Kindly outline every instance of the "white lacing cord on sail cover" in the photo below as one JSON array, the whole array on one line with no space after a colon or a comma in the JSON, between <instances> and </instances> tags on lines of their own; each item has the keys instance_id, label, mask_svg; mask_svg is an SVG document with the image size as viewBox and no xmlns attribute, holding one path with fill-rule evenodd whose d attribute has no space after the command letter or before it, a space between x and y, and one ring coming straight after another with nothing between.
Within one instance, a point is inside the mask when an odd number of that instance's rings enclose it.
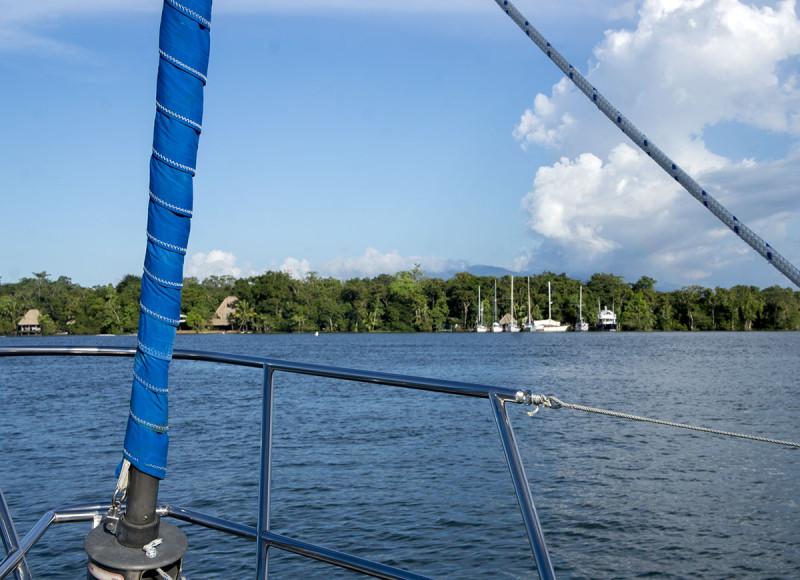
<instances>
[{"instance_id":1,"label":"white lacing cord on sail cover","mask_svg":"<svg viewBox=\"0 0 800 580\"><path fill-rule=\"evenodd\" d=\"M796 285L800 288L800 271L766 242L741 222L715 199L704 190L701 186L643 134L606 99L550 44L508 0L494 0L498 5L526 34L599 109L638 147L654 160L659 166L719 219Z\"/></svg>"},{"instance_id":2,"label":"white lacing cord on sail cover","mask_svg":"<svg viewBox=\"0 0 800 580\"><path fill-rule=\"evenodd\" d=\"M532 403L537 407L532 411L528 412L528 416L533 416L539 409L540 405L546 407L557 409L565 408L594 413L619 418L645 422L714 434L746 439L793 447L800 448L800 443L733 432L722 430L696 426L635 415L574 404L566 403L553 396L532 395Z\"/></svg>"}]
</instances>

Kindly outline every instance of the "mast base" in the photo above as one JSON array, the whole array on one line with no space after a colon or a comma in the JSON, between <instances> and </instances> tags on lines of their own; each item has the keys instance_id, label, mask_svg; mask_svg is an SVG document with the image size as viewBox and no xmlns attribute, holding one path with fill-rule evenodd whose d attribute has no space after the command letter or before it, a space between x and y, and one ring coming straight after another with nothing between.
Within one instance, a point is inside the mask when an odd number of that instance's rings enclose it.
<instances>
[{"instance_id":1,"label":"mast base","mask_svg":"<svg viewBox=\"0 0 800 580\"><path fill-rule=\"evenodd\" d=\"M162 521L158 531L160 542L149 554L142 548L133 548L122 545L104 521L87 535L84 541L84 548L88 556L87 580L140 580L144 578L161 578L168 577L176 580L180 577L183 557L188 547L188 541L182 530L167 522Z\"/></svg>"}]
</instances>

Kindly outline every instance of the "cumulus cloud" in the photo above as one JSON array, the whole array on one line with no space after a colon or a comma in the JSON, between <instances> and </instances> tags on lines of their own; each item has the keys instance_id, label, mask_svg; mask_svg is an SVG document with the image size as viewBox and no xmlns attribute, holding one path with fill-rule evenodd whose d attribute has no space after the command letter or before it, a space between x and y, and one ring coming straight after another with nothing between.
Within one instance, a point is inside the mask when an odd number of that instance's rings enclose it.
<instances>
[{"instance_id":1,"label":"cumulus cloud","mask_svg":"<svg viewBox=\"0 0 800 580\"><path fill-rule=\"evenodd\" d=\"M596 50L586 78L658 146L755 231L758 225L769 225L762 235L777 235L779 244L798 245L780 234L800 218L800 204L786 192L786 183L797 183L797 151L779 151L779 160L733 159L707 145L708 130L724 122L797 139L800 135L800 92L797 64L800 53L800 27L793 0L760 7L733 0L644 0L635 29L609 30ZM564 79L553 87L551 96L537 95L531 108L523 113L513 135L524 147L543 146L560 157L557 163L537 170L532 190L522 200L531 230L543 239L542 250L574 267L624 263L635 273L659 276L685 284L715 276L722 268L745 267L755 256L732 235L718 235L726 229L702 213L702 208L641 151L631 146L596 108L584 105L585 96Z\"/></svg>"},{"instance_id":2,"label":"cumulus cloud","mask_svg":"<svg viewBox=\"0 0 800 580\"><path fill-rule=\"evenodd\" d=\"M299 280L303 280L311 270L310 264L307 259L299 259L292 257L288 257L280 266L280 271L287 273L294 279Z\"/></svg>"},{"instance_id":3,"label":"cumulus cloud","mask_svg":"<svg viewBox=\"0 0 800 580\"><path fill-rule=\"evenodd\" d=\"M619 144L609 153L607 164L592 153L583 153L575 161L563 158L553 166L539 168L534 183L534 189L522 201L523 207L530 214L529 225L534 231L565 246L571 251L591 259L620 247L614 234L627 223L637 225L659 217L669 218L670 207L677 193L675 184L662 178L650 160L626 144Z\"/></svg>"},{"instance_id":4,"label":"cumulus cloud","mask_svg":"<svg viewBox=\"0 0 800 580\"><path fill-rule=\"evenodd\" d=\"M237 258L233 253L220 250L213 250L207 253L197 253L190 255L185 262L184 269L185 276L190 277L195 277L201 280L213 275L229 275L238 278L254 274L250 269L237 266Z\"/></svg>"},{"instance_id":5,"label":"cumulus cloud","mask_svg":"<svg viewBox=\"0 0 800 580\"><path fill-rule=\"evenodd\" d=\"M374 277L381 274L393 274L400 271L411 271L417 264L428 274L448 271L464 264L443 258L426 256L401 256L396 249L388 253L383 253L374 248L367 248L363 255L356 257L337 257L321 266L320 272L326 275L342 279L347 279L357 277Z\"/></svg>"},{"instance_id":6,"label":"cumulus cloud","mask_svg":"<svg viewBox=\"0 0 800 580\"><path fill-rule=\"evenodd\" d=\"M573 116L568 112L557 108L555 101L569 91L570 82L563 78L553 89L553 99L539 93L534 100L533 108L525 111L519 123L514 129L513 134L516 139L522 142L522 146L527 149L529 144L535 144L550 147L555 147L563 145L563 139L572 127L575 121Z\"/></svg>"},{"instance_id":7,"label":"cumulus cloud","mask_svg":"<svg viewBox=\"0 0 800 580\"><path fill-rule=\"evenodd\" d=\"M373 277L383 274L392 275L400 271L411 271L418 264L426 274L435 275L441 273L448 274L466 269L465 262L437 257L423 256L402 256L395 250L385 254L375 248L367 248L363 255L355 257L346 257L338 256L327 262L314 266L308 258L287 257L282 262L272 261L268 268L254 269L247 262L242 266L238 266L238 259L233 253L220 250L213 250L207 253L198 253L190 255L185 263L184 272L187 277L192 276L202 280L212 275L229 275L239 279L259 275L268 269L287 273L295 280L303 280L313 271L322 276L343 279Z\"/></svg>"}]
</instances>

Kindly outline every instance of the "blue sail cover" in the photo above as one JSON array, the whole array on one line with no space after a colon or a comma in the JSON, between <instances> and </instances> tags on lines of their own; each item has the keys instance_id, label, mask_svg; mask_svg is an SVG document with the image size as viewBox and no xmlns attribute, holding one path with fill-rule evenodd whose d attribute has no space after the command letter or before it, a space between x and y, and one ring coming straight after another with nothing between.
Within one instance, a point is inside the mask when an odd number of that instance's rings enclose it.
<instances>
[{"instance_id":1,"label":"blue sail cover","mask_svg":"<svg viewBox=\"0 0 800 580\"><path fill-rule=\"evenodd\" d=\"M168 373L176 331L179 324L184 261L189 235L193 203L193 181L199 137L202 126L203 96L209 57L211 0L165 0L162 12L159 45L160 58L158 72L153 147L151 160L146 252L142 282L137 350L134 362L134 377L123 454L138 470L160 479L165 477L168 445Z\"/></svg>"}]
</instances>

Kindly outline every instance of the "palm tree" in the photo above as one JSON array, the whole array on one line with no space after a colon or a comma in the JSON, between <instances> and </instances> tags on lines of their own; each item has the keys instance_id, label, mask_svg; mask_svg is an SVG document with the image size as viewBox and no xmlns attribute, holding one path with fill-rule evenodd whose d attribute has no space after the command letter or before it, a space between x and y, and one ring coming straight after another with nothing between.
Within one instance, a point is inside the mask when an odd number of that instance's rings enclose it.
<instances>
[{"instance_id":1,"label":"palm tree","mask_svg":"<svg viewBox=\"0 0 800 580\"><path fill-rule=\"evenodd\" d=\"M237 300L235 307L235 311L232 316L240 328L238 330L243 332L249 330L251 324L256 316L256 312L253 306L246 300Z\"/></svg>"}]
</instances>

